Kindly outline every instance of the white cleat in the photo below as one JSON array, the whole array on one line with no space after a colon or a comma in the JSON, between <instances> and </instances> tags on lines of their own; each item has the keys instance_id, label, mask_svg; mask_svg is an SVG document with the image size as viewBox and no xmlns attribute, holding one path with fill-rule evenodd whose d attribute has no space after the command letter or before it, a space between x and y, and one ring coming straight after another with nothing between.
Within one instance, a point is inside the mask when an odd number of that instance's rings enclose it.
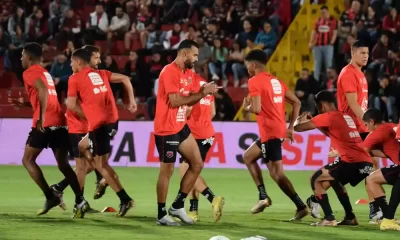
<instances>
[{"instance_id":1,"label":"white cleat","mask_svg":"<svg viewBox=\"0 0 400 240\"><path fill-rule=\"evenodd\" d=\"M372 217L369 222L369 224L380 224L381 221L383 217L383 215L382 211L378 211L380 212L375 213Z\"/></svg>"},{"instance_id":2,"label":"white cleat","mask_svg":"<svg viewBox=\"0 0 400 240\"><path fill-rule=\"evenodd\" d=\"M183 222L187 224L194 224L193 218L192 220L188 215L185 210L185 208L175 209L171 206L168 211L170 216L175 217L179 219Z\"/></svg>"},{"instance_id":3,"label":"white cleat","mask_svg":"<svg viewBox=\"0 0 400 240\"><path fill-rule=\"evenodd\" d=\"M272 202L270 198L268 196L267 198L263 200L259 200L255 206L251 209L251 213L254 214L256 214L264 211L265 209L266 208L272 205Z\"/></svg>"},{"instance_id":4,"label":"white cleat","mask_svg":"<svg viewBox=\"0 0 400 240\"><path fill-rule=\"evenodd\" d=\"M181 226L181 225L173 220L169 215L165 215L163 218L159 219L158 218L156 222L158 225L169 226Z\"/></svg>"},{"instance_id":5,"label":"white cleat","mask_svg":"<svg viewBox=\"0 0 400 240\"><path fill-rule=\"evenodd\" d=\"M311 197L307 199L307 204L311 212L311 216L314 218L316 218L321 219L320 210L320 204L313 201L312 201Z\"/></svg>"}]
</instances>

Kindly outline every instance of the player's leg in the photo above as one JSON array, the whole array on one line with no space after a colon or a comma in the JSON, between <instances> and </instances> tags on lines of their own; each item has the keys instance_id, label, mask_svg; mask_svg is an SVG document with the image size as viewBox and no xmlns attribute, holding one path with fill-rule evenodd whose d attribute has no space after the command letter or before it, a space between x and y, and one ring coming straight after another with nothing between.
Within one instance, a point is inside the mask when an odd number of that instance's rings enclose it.
<instances>
[{"instance_id":1,"label":"player's leg","mask_svg":"<svg viewBox=\"0 0 400 240\"><path fill-rule=\"evenodd\" d=\"M262 143L262 148L263 158L267 161L267 165L271 178L277 183L280 188L293 202L297 208L295 216L290 220L300 220L308 215L308 210L306 205L301 199L295 190L291 182L284 173L282 161L282 141L279 139L271 139L266 142Z\"/></svg>"},{"instance_id":2,"label":"player's leg","mask_svg":"<svg viewBox=\"0 0 400 240\"><path fill-rule=\"evenodd\" d=\"M39 166L37 165L36 160L39 155L44 148L47 148L49 141L48 130L41 132L35 129L32 129L28 137L26 144L22 161L23 165L26 169L31 177L38 186L40 187L46 198L46 201L43 207L39 210L38 215L46 214L50 209L58 205L61 201L53 192L46 181L42 172Z\"/></svg>"},{"instance_id":3,"label":"player's leg","mask_svg":"<svg viewBox=\"0 0 400 240\"><path fill-rule=\"evenodd\" d=\"M110 126L101 126L101 127L89 133L89 139L93 148L94 161L96 168L106 180L110 186L116 193L120 200L120 208L119 212L117 216L123 217L134 205L133 199L127 194L125 190L122 186L115 171L111 167L108 162L109 155L111 151L110 138Z\"/></svg>"},{"instance_id":4,"label":"player's leg","mask_svg":"<svg viewBox=\"0 0 400 240\"><path fill-rule=\"evenodd\" d=\"M341 204L345 212L345 216L343 220L337 223L339 225L357 226L358 222L354 213L353 210L347 191L344 185L337 181L331 181L330 184L332 188L335 192L339 201Z\"/></svg>"},{"instance_id":5,"label":"player's leg","mask_svg":"<svg viewBox=\"0 0 400 240\"><path fill-rule=\"evenodd\" d=\"M374 222L374 220L377 216L381 216L382 214L378 205L375 201L373 196L370 193L370 191L368 191L367 186L365 186L367 191L369 203L369 209L370 211L369 216L369 220L373 222ZM379 158L375 157L373 157L373 169L374 171L379 169ZM363 140L366 138L363 136L364 137ZM365 181L365 185L367 184Z\"/></svg>"},{"instance_id":6,"label":"player's leg","mask_svg":"<svg viewBox=\"0 0 400 240\"><path fill-rule=\"evenodd\" d=\"M387 205L386 196L382 185L388 183L387 178L392 186L397 178L397 174L391 174L391 170L389 165L389 167L377 170L370 174L366 179L366 187L369 195L373 198L377 208L381 210L377 212L377 213L370 218L370 224L378 224L383 217L383 213L387 209ZM385 173L385 177L384 174L382 174Z\"/></svg>"},{"instance_id":7,"label":"player's leg","mask_svg":"<svg viewBox=\"0 0 400 240\"><path fill-rule=\"evenodd\" d=\"M383 219L380 225L380 230L393 230L400 231L400 225L396 224L394 217L399 204L400 204L400 177L397 177L397 178L394 183L392 189L390 199L388 206L386 210L383 214Z\"/></svg>"},{"instance_id":8,"label":"player's leg","mask_svg":"<svg viewBox=\"0 0 400 240\"><path fill-rule=\"evenodd\" d=\"M272 204L272 202L268 195L267 196L266 189L264 183L262 172L257 160L262 157L261 146L260 139L257 139L245 152L243 158L246 165L256 185L259 192L259 200L255 206L250 210L254 214L259 213L264 211L264 209Z\"/></svg>"}]
</instances>

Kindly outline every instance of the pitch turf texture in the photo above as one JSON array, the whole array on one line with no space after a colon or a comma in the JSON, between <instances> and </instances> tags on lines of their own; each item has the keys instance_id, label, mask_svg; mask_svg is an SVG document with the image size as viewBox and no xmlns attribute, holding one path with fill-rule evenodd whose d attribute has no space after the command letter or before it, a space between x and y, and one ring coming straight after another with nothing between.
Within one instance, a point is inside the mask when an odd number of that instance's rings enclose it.
<instances>
[{"instance_id":1,"label":"pitch turf texture","mask_svg":"<svg viewBox=\"0 0 400 240\"><path fill-rule=\"evenodd\" d=\"M46 215L39 217L35 216L36 211L42 206L44 198L39 189L31 180L23 167L19 166L0 166L0 240L50 240L77 239L81 240L120 239L174 239L207 240L214 235L224 235L233 240L256 235L264 236L271 240L313 240L330 239L334 240L355 239L398 239L400 232L383 232L379 230L377 225L368 225L368 205L354 205L357 199L367 197L362 183L357 188L348 188L355 212L361 225L357 227L337 227L333 228L308 226L316 220L308 216L301 222L295 223L285 222L294 215L294 205L278 188L265 172L267 191L273 200L273 205L262 213L252 216L249 212L258 197L258 192L246 170L211 169L204 169L203 174L215 194L224 196L226 200L224 215L218 223L214 224L211 214L211 205L204 197L200 197L200 222L191 226L172 227L158 226L154 223L157 209L155 188L158 172L158 168L116 168L121 180L127 191L136 200L136 208L130 211L125 218L116 218L114 213L87 214L85 219L71 219L74 198L70 187L65 191L64 199L68 208L66 212L56 207ZM107 206L111 206L117 209L119 204L117 196L111 189L107 189L106 195L101 200L93 200L92 196L94 189L94 174L90 174L87 179L85 194L92 207L96 209L102 209ZM293 171L287 173L301 197L305 200L310 194L309 177L312 172L304 171ZM177 194L179 183L177 169L171 181L167 204L168 208ZM60 180L61 176L56 167L43 167L45 175L50 184ZM338 221L343 217L343 211L334 193L329 191L330 200ZM190 204L187 200L186 207Z\"/></svg>"}]
</instances>

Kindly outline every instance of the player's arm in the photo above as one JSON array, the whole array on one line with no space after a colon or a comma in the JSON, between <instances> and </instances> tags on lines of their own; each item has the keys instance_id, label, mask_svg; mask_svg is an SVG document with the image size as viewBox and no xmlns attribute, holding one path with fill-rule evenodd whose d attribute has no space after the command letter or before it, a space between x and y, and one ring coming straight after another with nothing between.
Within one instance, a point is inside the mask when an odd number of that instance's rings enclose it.
<instances>
[{"instance_id":1,"label":"player's arm","mask_svg":"<svg viewBox=\"0 0 400 240\"><path fill-rule=\"evenodd\" d=\"M318 129L322 128L322 129L326 128L330 126L330 122L329 115L327 114L321 114L311 119L309 119L310 117L309 113L305 112L304 111L297 119L294 124L294 129L296 132L300 132L312 130L318 128Z\"/></svg>"},{"instance_id":2,"label":"player's arm","mask_svg":"<svg viewBox=\"0 0 400 240\"><path fill-rule=\"evenodd\" d=\"M216 113L216 110L215 101L212 101L211 104L211 120L215 117Z\"/></svg>"},{"instance_id":3,"label":"player's arm","mask_svg":"<svg viewBox=\"0 0 400 240\"><path fill-rule=\"evenodd\" d=\"M355 92L347 92L349 93L345 93L345 95L348 105L352 111L356 116L357 118L361 120L363 116L364 112L359 104L358 105L357 98L357 93Z\"/></svg>"},{"instance_id":4,"label":"player's arm","mask_svg":"<svg viewBox=\"0 0 400 240\"><path fill-rule=\"evenodd\" d=\"M342 76L344 80L345 81L341 81L341 85L348 105L349 107L358 119L362 120L362 118L364 111L362 110L360 105L357 100L358 96L357 95L357 88L358 80L356 76L352 73L351 72L347 72Z\"/></svg>"},{"instance_id":5,"label":"player's arm","mask_svg":"<svg viewBox=\"0 0 400 240\"><path fill-rule=\"evenodd\" d=\"M292 105L292 111L290 120L289 129L293 129L294 125L295 122L299 115L301 104L300 100L296 97L294 93L287 89L285 92L285 101Z\"/></svg>"},{"instance_id":6,"label":"player's arm","mask_svg":"<svg viewBox=\"0 0 400 240\"><path fill-rule=\"evenodd\" d=\"M37 90L38 94L40 109L40 118L43 119L44 119L45 114L47 106L48 96L48 90L46 85L43 81L43 80L39 78L35 80L33 84L34 88Z\"/></svg>"},{"instance_id":7,"label":"player's arm","mask_svg":"<svg viewBox=\"0 0 400 240\"><path fill-rule=\"evenodd\" d=\"M244 105L245 110L258 115L261 110L261 96L257 95L256 96L252 96L247 100L245 100L245 107ZM245 99L247 99L246 97Z\"/></svg>"},{"instance_id":8,"label":"player's arm","mask_svg":"<svg viewBox=\"0 0 400 240\"><path fill-rule=\"evenodd\" d=\"M373 157L375 157L388 158L388 156L386 156L381 150L373 149L375 150L371 150L370 153Z\"/></svg>"},{"instance_id":9,"label":"player's arm","mask_svg":"<svg viewBox=\"0 0 400 240\"><path fill-rule=\"evenodd\" d=\"M86 117L80 104L76 96L68 96L67 99L67 108L77 115L80 119L86 120Z\"/></svg>"},{"instance_id":10,"label":"player's arm","mask_svg":"<svg viewBox=\"0 0 400 240\"><path fill-rule=\"evenodd\" d=\"M134 91L129 77L125 75L117 73L112 73L110 77L110 81L113 83L121 83L124 87L125 91L128 95L128 98L129 102L133 102L135 99L134 95Z\"/></svg>"},{"instance_id":11,"label":"player's arm","mask_svg":"<svg viewBox=\"0 0 400 240\"><path fill-rule=\"evenodd\" d=\"M382 154L385 158L386 156L382 151L375 149L378 146L383 144L386 139L386 135L384 132L377 130L375 130L368 134L368 135L364 141L363 142L363 146L365 151L371 154L371 156L376 157L383 157L381 156ZM374 155L377 154L378 154L378 156Z\"/></svg>"}]
</instances>

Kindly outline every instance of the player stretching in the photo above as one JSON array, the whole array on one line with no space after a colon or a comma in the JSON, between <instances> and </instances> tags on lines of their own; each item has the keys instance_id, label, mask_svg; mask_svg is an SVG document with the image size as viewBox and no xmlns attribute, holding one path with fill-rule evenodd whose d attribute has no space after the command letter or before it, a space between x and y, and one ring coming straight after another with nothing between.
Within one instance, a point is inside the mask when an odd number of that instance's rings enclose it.
<instances>
[{"instance_id":1,"label":"player stretching","mask_svg":"<svg viewBox=\"0 0 400 240\"><path fill-rule=\"evenodd\" d=\"M194 74L191 70L198 59L198 47L197 43L191 40L184 40L179 44L177 58L170 64L164 67L159 76L159 85L157 97L157 109L154 122L154 133L156 146L159 154L160 164L160 171L157 183L157 195L158 209L157 224L171 226L179 226L180 224L176 222L167 214L166 207L166 201L170 179L173 173L177 152L179 152L185 159L189 166L181 181L179 193L168 212L171 216L179 218L182 221L189 224L193 224L193 220L189 218L184 208L184 202L188 194L192 189L203 167L203 161L198 146L187 125L186 114L187 106L193 105L209 94L215 93L218 88L214 83L209 83L205 84L201 87L199 92L192 94Z\"/></svg>"},{"instance_id":2,"label":"player stretching","mask_svg":"<svg viewBox=\"0 0 400 240\"><path fill-rule=\"evenodd\" d=\"M360 41L355 41L351 47L351 53L352 55L350 63L342 69L339 76L337 86L337 100L338 110L351 116L355 121L357 129L359 132L362 139L365 139L369 132L363 124L362 119L364 113L368 108L368 86L366 78L362 71L362 67L366 66L367 62L368 62L369 52L368 46L364 43ZM319 218L319 206L314 196L312 196L306 200L311 210L311 215L314 217ZM374 216L379 209L370 197L371 202L370 205L370 219ZM377 162L373 161L376 168ZM342 191L339 187L338 192ZM336 191L335 187L332 188Z\"/></svg>"},{"instance_id":3,"label":"player stretching","mask_svg":"<svg viewBox=\"0 0 400 240\"><path fill-rule=\"evenodd\" d=\"M79 156L88 158L88 153L84 153L87 151L89 143L87 134L88 130L85 131L83 130L86 125L87 128L87 120L77 119L75 114L71 113L67 113L71 119L71 123L75 132L79 129L78 135L70 137L72 146L72 153L74 157ZM87 174L94 170L96 175L96 189L94 195L94 199L98 199L102 197L105 193L107 186L108 186L105 180L97 170L93 168L90 164L86 164L87 168ZM91 56L90 65L91 68L98 69L98 65L101 63L100 52L98 48L91 45L86 45L81 48L91 52ZM62 197L64 189L66 189L69 183L68 183L67 179L63 179L58 183L51 186L54 192L58 195ZM61 208L65 209L65 205L63 202L60 206ZM90 208L88 212L98 212ZM77 147L79 143L80 147ZM110 91L111 95L113 93ZM83 151L82 153L79 151Z\"/></svg>"},{"instance_id":4,"label":"player stretching","mask_svg":"<svg viewBox=\"0 0 400 240\"><path fill-rule=\"evenodd\" d=\"M190 109L189 107L187 111L188 120L187 123L191 132L197 143L203 162L205 161L207 154L213 143L214 139L214 129L212 123L212 119L216 114L214 98L214 95L209 95L203 98ZM190 206L188 215L194 222L199 221L198 208L198 198L199 192L203 194L212 205L213 211L213 216L216 223L222 215L222 211L225 201L224 197L215 196L206 183L202 176L199 176L192 190L189 194L190 200ZM199 91L200 87L207 83L200 76L194 73L193 78L193 84L197 87L196 91ZM180 160L181 163L180 168L181 177L183 177L189 166L182 157Z\"/></svg>"},{"instance_id":5,"label":"player stretching","mask_svg":"<svg viewBox=\"0 0 400 240\"><path fill-rule=\"evenodd\" d=\"M355 122L352 117L348 114L338 111L335 105L335 96L330 91L321 91L315 97L315 101L320 114L313 118L308 113L303 113L296 122L294 129L298 132L309 131L317 128L323 130L326 135L330 137L333 146L341 157L317 171L311 176L311 186L315 196L322 208L325 215L322 221L311 225L316 226L356 225L358 225L357 219L353 212L349 197L344 186L349 183L354 187L368 176L372 170L372 158L364 149L362 140L359 133ZM345 216L344 220L337 223L333 214L326 191L330 188L335 186L337 196L345 211Z\"/></svg>"},{"instance_id":6,"label":"player stretching","mask_svg":"<svg viewBox=\"0 0 400 240\"><path fill-rule=\"evenodd\" d=\"M281 189L293 202L297 208L296 215L290 220L299 220L308 215L308 209L296 192L292 184L283 171L282 160L282 140L287 137L293 139L293 125L299 113L300 107L300 102L294 94L279 80L274 76L266 72L267 55L261 50L253 50L245 57L245 64L251 77L248 84L250 99L245 98L244 103L244 108L253 113L257 114L257 120L261 141L261 152L256 149L257 145L255 142L246 152L254 152L254 158L250 159L246 159L246 164L259 190L259 201L252 209L253 214L261 212L267 207L271 205L271 200L267 194L265 189L261 170L256 161L262 152L263 159L267 162L267 166L271 177L278 185ZM289 128L286 130L285 111L285 101L289 103L293 106Z\"/></svg>"},{"instance_id":7,"label":"player stretching","mask_svg":"<svg viewBox=\"0 0 400 240\"><path fill-rule=\"evenodd\" d=\"M76 211L73 217L82 218L88 205L84 198L76 176L68 162L68 151L69 147L67 130L65 126L65 117L58 102L57 95L52 77L40 64L42 53L42 46L36 43L29 43L24 46L21 60L23 68L26 69L23 74L24 84L34 112L32 129L29 134L26 144L24 154L22 161L24 166L32 178L42 190L46 198L46 201L43 207L38 213L38 215L46 214L51 208L57 206L61 202L60 198L55 195L47 183L40 168L36 163L36 159L44 148L50 147L53 152L60 170L70 183L75 195L75 203Z\"/></svg>"},{"instance_id":8,"label":"player stretching","mask_svg":"<svg viewBox=\"0 0 400 240\"><path fill-rule=\"evenodd\" d=\"M116 133L118 124L118 116L115 101L111 94L110 82L119 82L123 84L128 94L129 102L127 105L128 110L132 112L136 111L136 104L134 98L132 86L128 77L120 74L113 73L103 70L93 70L89 65L92 53L84 49L78 49L72 54L71 61L72 70L76 73L69 78L67 107L79 117L88 120L89 126L89 136L91 151L93 154L96 168L106 180L111 187L117 194L120 200L120 208L118 216L125 216L134 203L130 196L126 193L113 169L109 166L108 161L109 155L111 151L110 140L112 136ZM83 104L78 104L78 95L79 101Z\"/></svg>"}]
</instances>

